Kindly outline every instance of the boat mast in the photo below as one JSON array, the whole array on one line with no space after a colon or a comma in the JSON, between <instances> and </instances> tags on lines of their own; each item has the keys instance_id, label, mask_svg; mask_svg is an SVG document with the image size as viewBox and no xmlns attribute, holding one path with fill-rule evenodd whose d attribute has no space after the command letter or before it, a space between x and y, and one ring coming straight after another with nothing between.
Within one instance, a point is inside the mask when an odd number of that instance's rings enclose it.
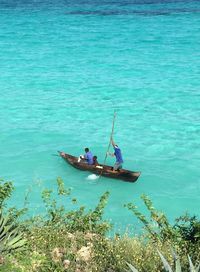
<instances>
[{"instance_id":1,"label":"boat mast","mask_svg":"<svg viewBox=\"0 0 200 272\"><path fill-rule=\"evenodd\" d=\"M114 111L113 120L112 124L112 128L111 132L110 139L106 153L104 160L103 165L105 165L109 150L110 149L111 141L114 131L114 128L116 116L116 111ZM99 179L102 175L103 169L103 167L99 176Z\"/></svg>"}]
</instances>

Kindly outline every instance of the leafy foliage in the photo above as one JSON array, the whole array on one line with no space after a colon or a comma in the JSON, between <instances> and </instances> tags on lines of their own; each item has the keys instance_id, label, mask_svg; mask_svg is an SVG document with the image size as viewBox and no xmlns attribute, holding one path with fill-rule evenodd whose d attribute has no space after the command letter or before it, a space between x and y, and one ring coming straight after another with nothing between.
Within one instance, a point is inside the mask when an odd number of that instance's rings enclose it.
<instances>
[{"instance_id":1,"label":"leafy foliage","mask_svg":"<svg viewBox=\"0 0 200 272\"><path fill-rule=\"evenodd\" d=\"M179 256L174 252L173 251L173 256L175 264L175 272L181 272L182 270ZM162 254L158 251L160 257L163 263L165 270L165 271L169 272L173 272L173 270L169 263L168 262ZM198 265L199 266L194 266L192 262L190 257L188 255L189 265L189 271L192 272L199 272L199 270L200 266Z\"/></svg>"},{"instance_id":2,"label":"leafy foliage","mask_svg":"<svg viewBox=\"0 0 200 272\"><path fill-rule=\"evenodd\" d=\"M0 209L4 204L5 206L5 201L10 197L14 189L13 183L9 181L7 182L2 179L0 179Z\"/></svg>"},{"instance_id":3,"label":"leafy foliage","mask_svg":"<svg viewBox=\"0 0 200 272\"><path fill-rule=\"evenodd\" d=\"M198 243L200 240L200 220L199 222L196 216L194 216L190 217L187 213L185 216L182 216L176 219L176 223L174 226L174 227L181 235L183 239L192 243Z\"/></svg>"},{"instance_id":4,"label":"leafy foliage","mask_svg":"<svg viewBox=\"0 0 200 272\"><path fill-rule=\"evenodd\" d=\"M176 247L180 250L182 256L187 255L187 254L192 255L194 260L197 261L200 256L200 252L196 249L200 247L200 221L198 221L196 217L191 217L188 215L183 216L177 219L175 225L170 224L167 218L163 213L158 211L154 208L152 202L147 196L143 195L141 197L146 207L150 214L150 217L143 215L134 204L130 203L125 206L132 211L137 218L143 223L148 235L148 239L155 241L159 241L163 243L168 240L170 244Z\"/></svg>"},{"instance_id":5,"label":"leafy foliage","mask_svg":"<svg viewBox=\"0 0 200 272\"><path fill-rule=\"evenodd\" d=\"M167 239L176 242L183 240L189 244L194 244L195 246L200 245L200 222L195 216L191 217L188 215L183 216L177 219L175 225L171 225L168 220L165 214L156 210L153 206L152 202L146 195L142 195L141 198L143 200L146 207L150 214L150 219L143 215L133 203L129 203L125 206L134 213L135 216L143 223L145 228L152 239L158 239L163 241Z\"/></svg>"},{"instance_id":6,"label":"leafy foliage","mask_svg":"<svg viewBox=\"0 0 200 272\"><path fill-rule=\"evenodd\" d=\"M200 223L196 217L185 216L178 218L175 225L171 225L165 215L154 208L152 202L147 196L143 195L142 198L150 216L143 215L134 204L130 203L126 205L144 225L146 230L145 235L141 235L132 237L116 235L112 238L108 238L105 234L112 226L102 218L109 195L108 191L103 194L94 208L89 210L83 206L77 206L77 200L71 196L71 189L66 189L62 179L58 177L56 190L46 188L42 193L42 199L47 213L43 213L27 220L15 221L22 216L24 210L20 210L13 208L7 209L5 225L2 229L4 243L0 247L1 249L7 244L7 248L3 253L6 257L6 262L1 266L1 253L0 258L1 271L15 271L20 272L24 271L35 272L57 271L106 272L118 272L127 271L128 267L131 271L138 272L134 265L141 271L163 271L163 264L170 271L176 267L176 272L180 271L182 265L182 271L187 271L190 263L190 272L194 272L198 271L189 257L189 265L186 256L190 255L195 264L200 258L199 245L199 225ZM10 185L6 184L2 188L4 200L3 205L5 208L5 202L12 192ZM18 237L18 242L23 244L24 236L27 242L26 251L15 253L15 249L20 249L16 245ZM8 247L6 237L6 228L8 232L13 231L13 235L9 236L10 238L17 238L10 244L11 248ZM178 253L171 254L169 249L172 244ZM155 252L155 248L159 249L159 253ZM20 233L16 226L20 226ZM162 264L160 257L164 263ZM10 229L6 226L11 226Z\"/></svg>"},{"instance_id":7,"label":"leafy foliage","mask_svg":"<svg viewBox=\"0 0 200 272\"><path fill-rule=\"evenodd\" d=\"M160 251L158 249L158 253L163 264L163 266L166 272L173 272L173 269L169 263ZM182 272L181 264L179 256L172 250L172 253L175 265L175 269L174 272ZM190 257L188 255L189 265L189 271L192 272L199 272L200 270L200 264L196 266L194 266L192 262ZM127 264L129 267L131 272L139 272L134 266L128 263Z\"/></svg>"},{"instance_id":8,"label":"leafy foliage","mask_svg":"<svg viewBox=\"0 0 200 272\"><path fill-rule=\"evenodd\" d=\"M144 224L145 228L150 235L152 239L162 239L160 240L173 239L173 237L175 237L179 236L179 232L174 228L171 226L167 218L164 213L158 211L154 208L152 203L150 199L145 195L142 195L141 198L144 202L145 205L147 209L150 213L150 220L144 215L140 212L138 210L137 206L131 203L129 203L125 206L134 213L135 216Z\"/></svg>"},{"instance_id":9,"label":"leafy foliage","mask_svg":"<svg viewBox=\"0 0 200 272\"><path fill-rule=\"evenodd\" d=\"M107 192L102 195L97 205L94 210L86 211L85 207L82 206L76 210L72 210L68 211L63 205L59 205L53 196L53 190L45 189L42 193L42 198L44 202L48 215L47 220L44 224L51 224L53 223L55 227L58 226L62 227L63 226L69 230L67 231L79 231L86 232L88 231L98 233L104 235L109 229L111 225L107 222L103 221L103 212L109 196L109 193ZM61 178L57 178L57 194L61 197L66 197L70 196L71 192L70 190L65 189L64 183ZM72 199L72 203L76 203L74 199Z\"/></svg>"},{"instance_id":10,"label":"leafy foliage","mask_svg":"<svg viewBox=\"0 0 200 272\"><path fill-rule=\"evenodd\" d=\"M8 215L7 216L3 216L2 211L0 211L0 254L8 254L9 252L23 248L26 242L22 235L14 224L10 224L9 221L10 219Z\"/></svg>"}]
</instances>

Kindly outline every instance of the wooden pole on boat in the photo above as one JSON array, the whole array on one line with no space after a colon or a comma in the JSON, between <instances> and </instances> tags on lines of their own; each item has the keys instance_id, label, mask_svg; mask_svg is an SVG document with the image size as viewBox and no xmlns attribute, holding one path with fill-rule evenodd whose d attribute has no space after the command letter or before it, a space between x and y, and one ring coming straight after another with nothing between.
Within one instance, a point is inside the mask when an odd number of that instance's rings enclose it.
<instances>
[{"instance_id":1,"label":"wooden pole on boat","mask_svg":"<svg viewBox=\"0 0 200 272\"><path fill-rule=\"evenodd\" d=\"M114 128L116 116L116 111L114 111L113 120L112 124L112 128L110 138L109 144L107 149L103 164L103 166L105 165L108 154L110 148L112 137L114 132ZM102 176L103 168L102 168L101 172L99 176L99 178Z\"/></svg>"}]
</instances>

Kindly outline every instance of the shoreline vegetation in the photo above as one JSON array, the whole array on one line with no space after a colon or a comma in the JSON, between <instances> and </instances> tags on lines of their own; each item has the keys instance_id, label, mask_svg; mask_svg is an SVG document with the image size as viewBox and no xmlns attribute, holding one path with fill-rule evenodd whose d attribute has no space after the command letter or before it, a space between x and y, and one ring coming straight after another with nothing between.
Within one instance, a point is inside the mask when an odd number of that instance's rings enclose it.
<instances>
[{"instance_id":1,"label":"shoreline vegetation","mask_svg":"<svg viewBox=\"0 0 200 272\"><path fill-rule=\"evenodd\" d=\"M170 224L165 214L156 210L151 201L146 195L142 195L141 198L150 216L143 215L133 203L124 204L124 208L129 210L145 227L141 235L136 234L131 236L125 234L121 235L117 233L110 239L106 234L112 227L109 222L103 219L104 209L109 198L109 192L105 192L101 197L97 205L94 209L88 210L82 206L76 209L70 210L58 201L61 197L63 204L65 199L70 197L70 190L65 188L63 180L57 177L57 191L46 189L41 192L41 196L46 210L45 214L39 215L32 217L27 217L28 208L17 209L14 207L8 207L7 202L12 195L14 188L13 183L8 181L0 180L0 271L7 272L32 272L36 271L41 272L49 271L60 272L64 271L75 272L115 272L132 271L147 272L177 271L175 272L188 271L195 272L199 271L198 264L200 260L200 222L197 217L186 214L176 219L174 224ZM78 201L71 198L72 204Z\"/></svg>"}]
</instances>

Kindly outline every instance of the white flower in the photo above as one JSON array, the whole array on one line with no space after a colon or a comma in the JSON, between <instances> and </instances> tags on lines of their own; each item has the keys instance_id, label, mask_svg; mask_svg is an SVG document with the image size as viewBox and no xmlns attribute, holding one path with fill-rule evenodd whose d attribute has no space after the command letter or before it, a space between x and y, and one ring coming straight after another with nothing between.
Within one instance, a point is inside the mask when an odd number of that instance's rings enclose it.
<instances>
[{"instance_id":1,"label":"white flower","mask_svg":"<svg viewBox=\"0 0 200 272\"><path fill-rule=\"evenodd\" d=\"M86 262L90 260L92 256L91 247L91 245L87 246L83 246L77 253L77 260L81 260Z\"/></svg>"},{"instance_id":2,"label":"white flower","mask_svg":"<svg viewBox=\"0 0 200 272\"><path fill-rule=\"evenodd\" d=\"M68 260L64 260L63 263L64 269L67 269L69 267L70 263L70 261Z\"/></svg>"}]
</instances>

